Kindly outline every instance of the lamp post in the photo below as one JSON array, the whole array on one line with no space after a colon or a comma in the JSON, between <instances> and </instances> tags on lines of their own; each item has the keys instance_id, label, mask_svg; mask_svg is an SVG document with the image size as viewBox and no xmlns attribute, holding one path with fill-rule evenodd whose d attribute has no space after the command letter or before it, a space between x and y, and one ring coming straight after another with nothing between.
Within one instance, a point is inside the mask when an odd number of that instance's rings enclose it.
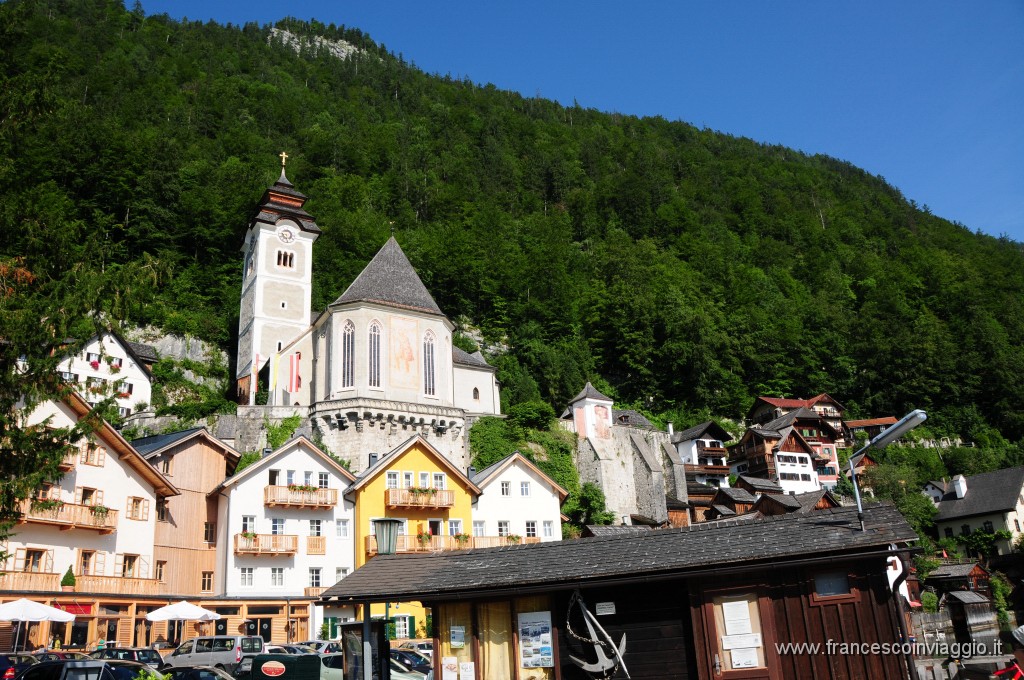
<instances>
[{"instance_id":1,"label":"lamp post","mask_svg":"<svg viewBox=\"0 0 1024 680\"><path fill-rule=\"evenodd\" d=\"M900 420L874 437L863 447L850 457L849 462L851 481L853 485L858 512L858 518L862 531L865 530L864 519L862 504L856 477L854 461L858 456L870 449L882 449L922 423L928 418L924 410L918 409L906 415Z\"/></svg>"},{"instance_id":2,"label":"lamp post","mask_svg":"<svg viewBox=\"0 0 1024 680\"><path fill-rule=\"evenodd\" d=\"M372 520L377 543L377 555L392 555L396 553L398 532L403 523L401 520L390 518L382 518ZM363 651L363 680L372 680L372 647L370 639L370 605L364 604L362 633ZM385 641L387 634L387 619L384 623ZM384 655L382 650L382 665Z\"/></svg>"}]
</instances>

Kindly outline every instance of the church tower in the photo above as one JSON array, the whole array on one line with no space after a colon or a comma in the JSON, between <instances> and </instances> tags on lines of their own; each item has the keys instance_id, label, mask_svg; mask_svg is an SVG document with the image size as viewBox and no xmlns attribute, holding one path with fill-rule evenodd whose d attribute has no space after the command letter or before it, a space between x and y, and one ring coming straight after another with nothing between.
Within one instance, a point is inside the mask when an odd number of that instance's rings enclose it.
<instances>
[{"instance_id":1,"label":"church tower","mask_svg":"<svg viewBox=\"0 0 1024 680\"><path fill-rule=\"evenodd\" d=\"M260 372L282 348L308 328L310 324L312 277L312 247L321 231L313 219L303 208L306 197L295 189L284 173L287 154L282 153L281 177L265 191L256 216L249 225L242 248L245 253L239 325L236 380L238 402L244 404L254 404Z\"/></svg>"}]
</instances>

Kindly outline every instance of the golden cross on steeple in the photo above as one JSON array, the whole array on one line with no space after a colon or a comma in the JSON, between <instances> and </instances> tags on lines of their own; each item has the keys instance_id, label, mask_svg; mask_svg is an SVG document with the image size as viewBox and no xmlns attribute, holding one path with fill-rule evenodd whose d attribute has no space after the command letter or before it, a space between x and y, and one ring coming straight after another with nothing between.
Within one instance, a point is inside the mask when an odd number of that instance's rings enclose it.
<instances>
[{"instance_id":1,"label":"golden cross on steeple","mask_svg":"<svg viewBox=\"0 0 1024 680\"><path fill-rule=\"evenodd\" d=\"M288 156L287 152L282 151L279 155L281 159L282 164L282 168L284 168L285 167Z\"/></svg>"}]
</instances>

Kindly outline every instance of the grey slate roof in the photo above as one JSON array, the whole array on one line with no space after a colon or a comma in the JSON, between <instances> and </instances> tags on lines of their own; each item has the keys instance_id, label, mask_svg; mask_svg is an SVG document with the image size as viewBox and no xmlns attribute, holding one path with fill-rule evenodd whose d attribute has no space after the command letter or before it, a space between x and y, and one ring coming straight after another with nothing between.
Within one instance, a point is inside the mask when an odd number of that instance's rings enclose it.
<instances>
[{"instance_id":1,"label":"grey slate roof","mask_svg":"<svg viewBox=\"0 0 1024 680\"><path fill-rule=\"evenodd\" d=\"M815 511L817 503L828 493L826 489L798 494L766 494L760 497L755 505L755 509L759 509L762 503L775 502L783 506L789 512L805 513Z\"/></svg>"},{"instance_id":2,"label":"grey slate roof","mask_svg":"<svg viewBox=\"0 0 1024 680\"><path fill-rule=\"evenodd\" d=\"M706 433L711 434L711 438L726 442L731 440L732 436L714 421L707 421L698 425L675 433L671 438L671 443L678 443L704 437L702 436Z\"/></svg>"},{"instance_id":3,"label":"grey slate roof","mask_svg":"<svg viewBox=\"0 0 1024 680\"><path fill-rule=\"evenodd\" d=\"M128 345L135 354L137 358L143 361L154 363L160 359L155 348L148 344L126 341Z\"/></svg>"},{"instance_id":4,"label":"grey slate roof","mask_svg":"<svg viewBox=\"0 0 1024 680\"><path fill-rule=\"evenodd\" d=\"M778 483L773 480L745 475L739 475L739 479L751 486L756 491L761 491L767 493L783 493L783 489Z\"/></svg>"},{"instance_id":5,"label":"grey slate roof","mask_svg":"<svg viewBox=\"0 0 1024 680\"><path fill-rule=\"evenodd\" d=\"M613 409L613 424L650 430L657 430L659 429L644 416L635 410L627 409L620 410L618 409Z\"/></svg>"},{"instance_id":6,"label":"grey slate roof","mask_svg":"<svg viewBox=\"0 0 1024 680\"><path fill-rule=\"evenodd\" d=\"M334 304L362 301L372 302L444 316L393 236L392 236Z\"/></svg>"},{"instance_id":7,"label":"grey slate roof","mask_svg":"<svg viewBox=\"0 0 1024 680\"><path fill-rule=\"evenodd\" d=\"M942 565L930 573L927 578L930 579L955 578L966 578L975 567L980 566L976 563L967 563L965 564L950 564Z\"/></svg>"},{"instance_id":8,"label":"grey slate roof","mask_svg":"<svg viewBox=\"0 0 1024 680\"><path fill-rule=\"evenodd\" d=\"M685 502L672 496L666 495L666 510L684 510L690 507L690 502Z\"/></svg>"},{"instance_id":9,"label":"grey slate roof","mask_svg":"<svg viewBox=\"0 0 1024 680\"><path fill-rule=\"evenodd\" d=\"M453 345L452 348L452 355L453 363L497 370L487 363L480 351L475 352L471 354Z\"/></svg>"},{"instance_id":10,"label":"grey slate roof","mask_svg":"<svg viewBox=\"0 0 1024 680\"><path fill-rule=\"evenodd\" d=\"M570 405L586 398L590 398L612 402L611 398L606 396L601 393L588 381L582 391L569 401Z\"/></svg>"},{"instance_id":11,"label":"grey slate roof","mask_svg":"<svg viewBox=\"0 0 1024 680\"><path fill-rule=\"evenodd\" d=\"M732 487L723 487L718 490L718 493L726 496L735 502L740 503L753 503L757 500L757 498L744 489Z\"/></svg>"},{"instance_id":12,"label":"grey slate roof","mask_svg":"<svg viewBox=\"0 0 1024 680\"><path fill-rule=\"evenodd\" d=\"M949 591L946 595L965 604L986 604L990 601L983 596L973 591Z\"/></svg>"},{"instance_id":13,"label":"grey slate roof","mask_svg":"<svg viewBox=\"0 0 1024 680\"><path fill-rule=\"evenodd\" d=\"M649 525L641 524L639 525L586 525L585 528L590 537L616 536L629 535L653 530Z\"/></svg>"},{"instance_id":14,"label":"grey slate roof","mask_svg":"<svg viewBox=\"0 0 1024 680\"><path fill-rule=\"evenodd\" d=\"M172 444L190 437L197 432L201 431L203 427L198 427L177 432L150 436L134 440L130 442L135 449L146 458L151 453L162 449Z\"/></svg>"},{"instance_id":15,"label":"grey slate roof","mask_svg":"<svg viewBox=\"0 0 1024 680\"><path fill-rule=\"evenodd\" d=\"M683 528L651 530L629 535L558 541L475 550L428 553L409 553L376 557L324 592L323 598L373 602L435 599L520 592L526 589L553 590L639 578L678 578L694 571L707 571L726 565L747 565L753 571L767 564L781 566L790 559L839 555L844 553L887 550L889 545L917 541L917 534L889 502L864 507L866 531L861 531L856 508L839 508L803 515L784 515L751 521L719 522L712 525L698 524Z\"/></svg>"},{"instance_id":16,"label":"grey slate roof","mask_svg":"<svg viewBox=\"0 0 1024 680\"><path fill-rule=\"evenodd\" d=\"M735 511L728 507L724 505L719 504L715 504L711 506L720 516L725 517L732 516L736 515Z\"/></svg>"},{"instance_id":17,"label":"grey slate roof","mask_svg":"<svg viewBox=\"0 0 1024 680\"><path fill-rule=\"evenodd\" d=\"M938 511L934 521L944 521L992 513L999 513L1013 509L1016 505L1018 497L1024 488L1024 467L1016 467L966 477L967 489L964 499L956 499L952 484L948 484L946 493L938 504Z\"/></svg>"}]
</instances>

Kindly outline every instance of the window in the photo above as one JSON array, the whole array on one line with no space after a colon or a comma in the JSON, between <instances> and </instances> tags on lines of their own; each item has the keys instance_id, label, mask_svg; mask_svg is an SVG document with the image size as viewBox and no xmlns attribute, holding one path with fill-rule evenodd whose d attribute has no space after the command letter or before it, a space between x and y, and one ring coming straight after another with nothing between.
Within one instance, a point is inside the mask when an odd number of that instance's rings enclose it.
<instances>
[{"instance_id":1,"label":"window","mask_svg":"<svg viewBox=\"0 0 1024 680\"><path fill-rule=\"evenodd\" d=\"M347 320L344 325L342 333L341 388L350 388L354 386L354 380L355 328L351 320Z\"/></svg>"},{"instance_id":2,"label":"window","mask_svg":"<svg viewBox=\"0 0 1024 680\"><path fill-rule=\"evenodd\" d=\"M166 565L166 561L156 561L155 577L158 582L164 582L164 573Z\"/></svg>"},{"instance_id":3,"label":"window","mask_svg":"<svg viewBox=\"0 0 1024 680\"><path fill-rule=\"evenodd\" d=\"M993 523L990 521L985 521L983 524L983 531L987 533L993 533L994 529Z\"/></svg>"},{"instance_id":4,"label":"window","mask_svg":"<svg viewBox=\"0 0 1024 680\"><path fill-rule=\"evenodd\" d=\"M103 466L105 461L105 449L92 442L87 442L82 445L81 463L93 466Z\"/></svg>"},{"instance_id":5,"label":"window","mask_svg":"<svg viewBox=\"0 0 1024 680\"><path fill-rule=\"evenodd\" d=\"M479 401L480 397L480 392L478 388L474 387L473 389L472 396L473 394L473 399Z\"/></svg>"},{"instance_id":6,"label":"window","mask_svg":"<svg viewBox=\"0 0 1024 680\"><path fill-rule=\"evenodd\" d=\"M244 587L249 587L253 586L254 568L252 567L244 567L240 569L240 585Z\"/></svg>"},{"instance_id":7,"label":"window","mask_svg":"<svg viewBox=\"0 0 1024 680\"><path fill-rule=\"evenodd\" d=\"M448 519L448 536L454 536L462 533L462 519Z\"/></svg>"},{"instance_id":8,"label":"window","mask_svg":"<svg viewBox=\"0 0 1024 680\"><path fill-rule=\"evenodd\" d=\"M336 519L336 534L337 538L349 538L349 520L345 519Z\"/></svg>"},{"instance_id":9,"label":"window","mask_svg":"<svg viewBox=\"0 0 1024 680\"><path fill-rule=\"evenodd\" d=\"M318 475L318 481L317 485L319 489L324 489L328 488L329 482L329 477L328 473L324 472L320 472Z\"/></svg>"},{"instance_id":10,"label":"window","mask_svg":"<svg viewBox=\"0 0 1024 680\"><path fill-rule=\"evenodd\" d=\"M93 352L87 352L86 355L86 360L90 363L98 363L101 359L100 354Z\"/></svg>"},{"instance_id":11,"label":"window","mask_svg":"<svg viewBox=\"0 0 1024 680\"><path fill-rule=\"evenodd\" d=\"M276 254L277 256L277 265L280 267L289 269L294 268L294 252L283 250L277 250Z\"/></svg>"},{"instance_id":12,"label":"window","mask_svg":"<svg viewBox=\"0 0 1024 680\"><path fill-rule=\"evenodd\" d=\"M127 503L127 515L128 519L144 521L148 520L149 506L149 500L137 497L129 497Z\"/></svg>"},{"instance_id":13,"label":"window","mask_svg":"<svg viewBox=\"0 0 1024 680\"><path fill-rule=\"evenodd\" d=\"M446 489L446 477L445 473L438 473L434 472L433 475L433 488L438 489Z\"/></svg>"},{"instance_id":14,"label":"window","mask_svg":"<svg viewBox=\"0 0 1024 680\"><path fill-rule=\"evenodd\" d=\"M285 530L285 520L282 518L275 518L271 520L272 524L272 535L283 535Z\"/></svg>"},{"instance_id":15,"label":"window","mask_svg":"<svg viewBox=\"0 0 1024 680\"><path fill-rule=\"evenodd\" d=\"M115 367L119 369L123 367L123 358L119 357L110 357L108 362L111 367Z\"/></svg>"},{"instance_id":16,"label":"window","mask_svg":"<svg viewBox=\"0 0 1024 680\"><path fill-rule=\"evenodd\" d=\"M396 616L393 620L394 623L395 637L399 639L408 638L409 636L409 617L403 616Z\"/></svg>"},{"instance_id":17,"label":"window","mask_svg":"<svg viewBox=\"0 0 1024 680\"><path fill-rule=\"evenodd\" d=\"M157 500L156 515L158 521L164 522L168 521L168 510L167 499L161 498Z\"/></svg>"},{"instance_id":18,"label":"window","mask_svg":"<svg viewBox=\"0 0 1024 680\"><path fill-rule=\"evenodd\" d=\"M284 586L284 568L280 567L272 567L271 570L271 586Z\"/></svg>"},{"instance_id":19,"label":"window","mask_svg":"<svg viewBox=\"0 0 1024 680\"><path fill-rule=\"evenodd\" d=\"M308 486L312 486L312 471L304 471L304 485Z\"/></svg>"},{"instance_id":20,"label":"window","mask_svg":"<svg viewBox=\"0 0 1024 680\"><path fill-rule=\"evenodd\" d=\"M256 520L255 516L250 515L242 516L242 532L256 532Z\"/></svg>"},{"instance_id":21,"label":"window","mask_svg":"<svg viewBox=\"0 0 1024 680\"><path fill-rule=\"evenodd\" d=\"M970 534L971 532L969 524L965 524L961 526L961 534L965 536Z\"/></svg>"},{"instance_id":22,"label":"window","mask_svg":"<svg viewBox=\"0 0 1024 680\"><path fill-rule=\"evenodd\" d=\"M286 473L286 483L289 487L295 483L295 470L288 470Z\"/></svg>"},{"instance_id":23,"label":"window","mask_svg":"<svg viewBox=\"0 0 1024 680\"><path fill-rule=\"evenodd\" d=\"M78 573L80 575L92 575L94 572L96 560L96 555L95 551L84 550L80 552L80 557Z\"/></svg>"},{"instance_id":24,"label":"window","mask_svg":"<svg viewBox=\"0 0 1024 680\"><path fill-rule=\"evenodd\" d=\"M811 479L810 475L805 473L801 473L803 474L800 474L800 480L809 482Z\"/></svg>"},{"instance_id":25,"label":"window","mask_svg":"<svg viewBox=\"0 0 1024 680\"><path fill-rule=\"evenodd\" d=\"M419 472L419 483L420 487L425 488L429 487L429 483L430 475L428 472Z\"/></svg>"},{"instance_id":26,"label":"window","mask_svg":"<svg viewBox=\"0 0 1024 680\"><path fill-rule=\"evenodd\" d=\"M952 528L950 527L945 527L944 530L944 536L947 538L953 538L954 536L954 532Z\"/></svg>"},{"instance_id":27,"label":"window","mask_svg":"<svg viewBox=\"0 0 1024 680\"><path fill-rule=\"evenodd\" d=\"M211 592L213 589L213 572L207 571L201 572L201 592Z\"/></svg>"},{"instance_id":28,"label":"window","mask_svg":"<svg viewBox=\"0 0 1024 680\"><path fill-rule=\"evenodd\" d=\"M61 378L66 381L70 382L77 383L79 379L79 375L75 373L65 371L61 371Z\"/></svg>"},{"instance_id":29,"label":"window","mask_svg":"<svg viewBox=\"0 0 1024 680\"><path fill-rule=\"evenodd\" d=\"M309 568L309 587L321 587L321 576L322 568L318 567Z\"/></svg>"},{"instance_id":30,"label":"window","mask_svg":"<svg viewBox=\"0 0 1024 680\"><path fill-rule=\"evenodd\" d=\"M50 568L47 563L52 561L48 559L48 551L40 549L27 549L25 552L24 563L22 571L26 572L39 573L48 572Z\"/></svg>"},{"instance_id":31,"label":"window","mask_svg":"<svg viewBox=\"0 0 1024 680\"><path fill-rule=\"evenodd\" d=\"M543 535L545 538L549 538L553 537L553 521L547 520L543 522Z\"/></svg>"},{"instance_id":32,"label":"window","mask_svg":"<svg viewBox=\"0 0 1024 680\"><path fill-rule=\"evenodd\" d=\"M507 481L501 481L501 496L510 496L511 482Z\"/></svg>"},{"instance_id":33,"label":"window","mask_svg":"<svg viewBox=\"0 0 1024 680\"><path fill-rule=\"evenodd\" d=\"M309 522L309 536L318 537L322 536L322 520L318 519L310 519Z\"/></svg>"},{"instance_id":34,"label":"window","mask_svg":"<svg viewBox=\"0 0 1024 680\"><path fill-rule=\"evenodd\" d=\"M502 537L510 535L510 525L509 521L498 521L498 535Z\"/></svg>"},{"instance_id":35,"label":"window","mask_svg":"<svg viewBox=\"0 0 1024 680\"><path fill-rule=\"evenodd\" d=\"M412 472L407 471L403 473L403 488L409 488L413 486L414 476Z\"/></svg>"},{"instance_id":36,"label":"window","mask_svg":"<svg viewBox=\"0 0 1024 680\"><path fill-rule=\"evenodd\" d=\"M171 474L171 460L169 457L162 460L160 464L160 470L162 474L167 475Z\"/></svg>"},{"instance_id":37,"label":"window","mask_svg":"<svg viewBox=\"0 0 1024 680\"><path fill-rule=\"evenodd\" d=\"M204 522L204 542L209 543L214 543L216 540L216 524L211 522Z\"/></svg>"},{"instance_id":38,"label":"window","mask_svg":"<svg viewBox=\"0 0 1024 680\"><path fill-rule=\"evenodd\" d=\"M349 571L348 567L336 567L336 581L340 581L348 575Z\"/></svg>"},{"instance_id":39,"label":"window","mask_svg":"<svg viewBox=\"0 0 1024 680\"><path fill-rule=\"evenodd\" d=\"M526 521L525 526L525 537L537 537L537 525L536 521Z\"/></svg>"},{"instance_id":40,"label":"window","mask_svg":"<svg viewBox=\"0 0 1024 680\"><path fill-rule=\"evenodd\" d=\"M270 469L268 472L268 485L273 486L278 486L279 484L280 471L275 469Z\"/></svg>"},{"instance_id":41,"label":"window","mask_svg":"<svg viewBox=\"0 0 1024 680\"><path fill-rule=\"evenodd\" d=\"M95 506L102 505L102 491L93 488L85 487L79 487L76 492L77 505Z\"/></svg>"},{"instance_id":42,"label":"window","mask_svg":"<svg viewBox=\"0 0 1024 680\"><path fill-rule=\"evenodd\" d=\"M423 343L424 387L424 395L432 396L436 394L435 374L435 343L433 334L428 332L425 337Z\"/></svg>"},{"instance_id":43,"label":"window","mask_svg":"<svg viewBox=\"0 0 1024 680\"><path fill-rule=\"evenodd\" d=\"M399 476L398 472L394 471L388 471L386 474L386 489L397 489L399 482Z\"/></svg>"},{"instance_id":44,"label":"window","mask_svg":"<svg viewBox=\"0 0 1024 680\"><path fill-rule=\"evenodd\" d=\"M831 597L850 594L851 593L848 575L844 572L833 571L816 574L814 577L815 595L819 597Z\"/></svg>"},{"instance_id":45,"label":"window","mask_svg":"<svg viewBox=\"0 0 1024 680\"><path fill-rule=\"evenodd\" d=\"M368 355L369 367L369 387L381 387L381 356L380 352L381 342L381 327L376 321L370 324L369 333L369 350Z\"/></svg>"},{"instance_id":46,"label":"window","mask_svg":"<svg viewBox=\"0 0 1024 680\"><path fill-rule=\"evenodd\" d=\"M531 495L530 490L530 481L522 481L521 484L521 496L525 497L529 497Z\"/></svg>"},{"instance_id":47,"label":"window","mask_svg":"<svg viewBox=\"0 0 1024 680\"><path fill-rule=\"evenodd\" d=\"M139 571L140 563L138 555L129 554L119 555L121 562L121 568L117 570L120 576L124 578L135 578L139 576Z\"/></svg>"},{"instance_id":48,"label":"window","mask_svg":"<svg viewBox=\"0 0 1024 680\"><path fill-rule=\"evenodd\" d=\"M472 525L473 527L473 536L485 536L485 522L481 520L475 520Z\"/></svg>"},{"instance_id":49,"label":"window","mask_svg":"<svg viewBox=\"0 0 1024 680\"><path fill-rule=\"evenodd\" d=\"M1015 526L1015 530L1019 532L1021 531L1020 523L1018 519L1014 519Z\"/></svg>"}]
</instances>

